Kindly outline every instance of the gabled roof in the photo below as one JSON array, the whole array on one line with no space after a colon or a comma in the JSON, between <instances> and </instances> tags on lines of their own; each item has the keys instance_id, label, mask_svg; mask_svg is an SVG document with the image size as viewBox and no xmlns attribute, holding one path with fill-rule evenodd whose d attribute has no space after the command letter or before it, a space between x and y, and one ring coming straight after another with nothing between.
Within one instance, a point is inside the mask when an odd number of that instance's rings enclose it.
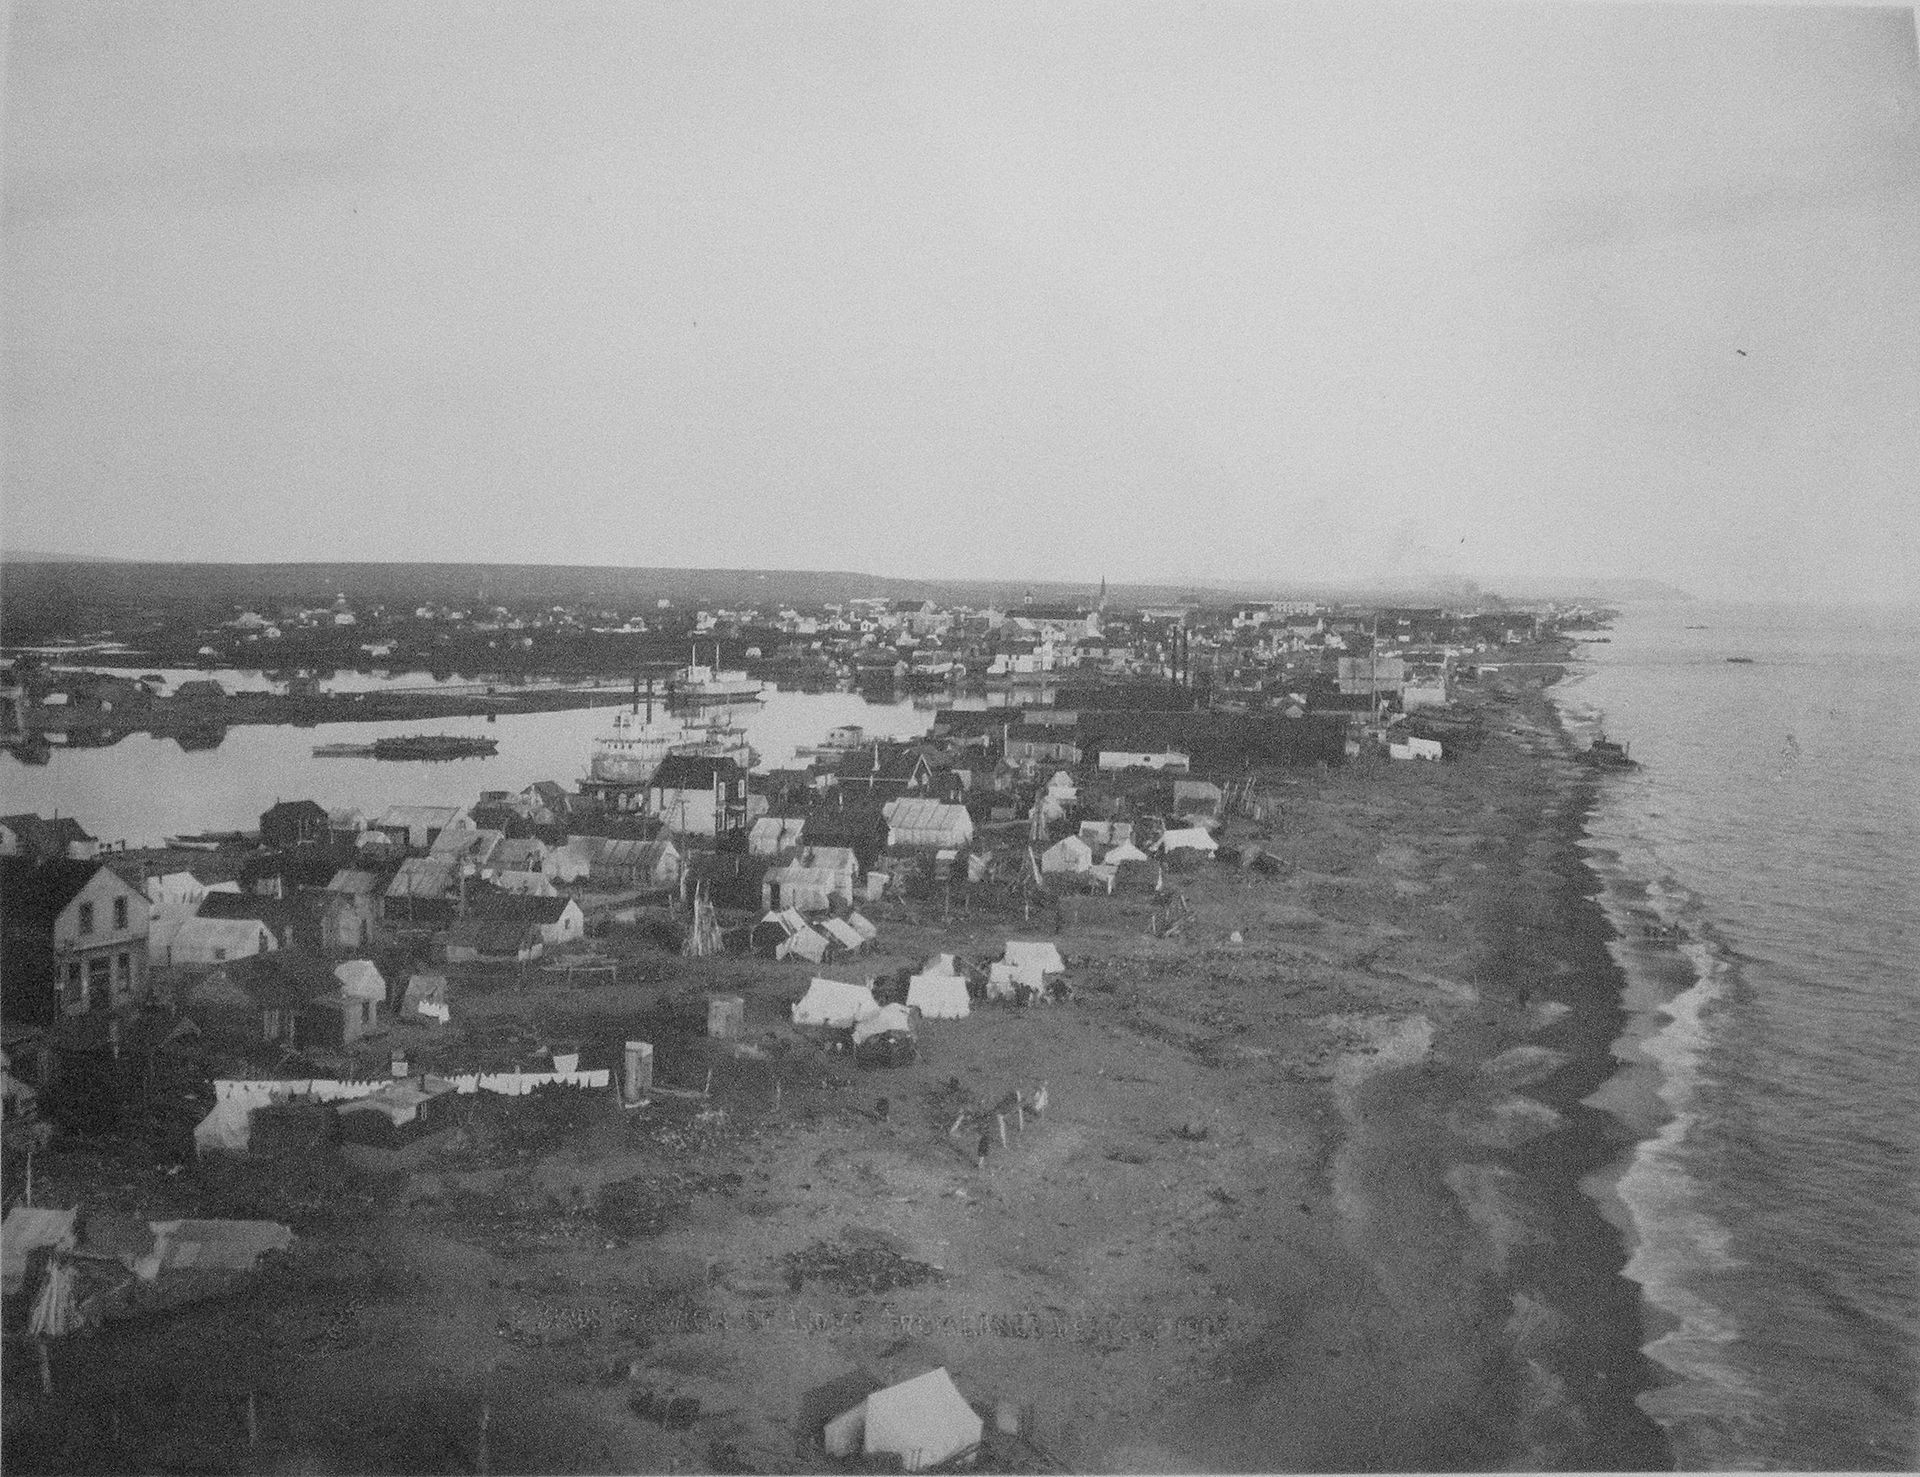
<instances>
[{"instance_id":1,"label":"gabled roof","mask_svg":"<svg viewBox=\"0 0 1920 1477\"><path fill-rule=\"evenodd\" d=\"M460 813L461 807L414 805L394 805L383 811L373 825L380 829L421 827L428 828L446 828Z\"/></svg>"},{"instance_id":2,"label":"gabled roof","mask_svg":"<svg viewBox=\"0 0 1920 1477\"><path fill-rule=\"evenodd\" d=\"M53 858L63 857L69 844L93 842L97 839L87 832L71 817L44 818L34 812L0 817L0 825L13 832L28 852Z\"/></svg>"},{"instance_id":3,"label":"gabled roof","mask_svg":"<svg viewBox=\"0 0 1920 1477\"><path fill-rule=\"evenodd\" d=\"M37 861L29 857L0 857L0 912L7 934L52 932L54 921L105 864L97 861L54 860Z\"/></svg>"},{"instance_id":4,"label":"gabled roof","mask_svg":"<svg viewBox=\"0 0 1920 1477\"><path fill-rule=\"evenodd\" d=\"M403 862L386 888L386 897L440 898L455 885L458 863L453 859L442 856L408 858Z\"/></svg>"},{"instance_id":5,"label":"gabled roof","mask_svg":"<svg viewBox=\"0 0 1920 1477\"><path fill-rule=\"evenodd\" d=\"M480 828L470 829L460 828L443 830L432 846L431 855L438 857L451 857L483 863L489 860L494 850L506 840L505 833L501 830Z\"/></svg>"},{"instance_id":6,"label":"gabled roof","mask_svg":"<svg viewBox=\"0 0 1920 1477\"><path fill-rule=\"evenodd\" d=\"M525 871L533 869L533 864L543 860L550 853L550 848L536 838L507 838L495 846L485 859L488 866L503 871Z\"/></svg>"},{"instance_id":7,"label":"gabled roof","mask_svg":"<svg viewBox=\"0 0 1920 1477\"><path fill-rule=\"evenodd\" d=\"M487 895L476 900L472 907L473 916L489 920L509 920L534 924L549 925L559 922L569 906L575 906L569 898L557 896L547 897L496 894Z\"/></svg>"},{"instance_id":8,"label":"gabled roof","mask_svg":"<svg viewBox=\"0 0 1920 1477\"><path fill-rule=\"evenodd\" d=\"M302 912L289 902L266 896L232 892L208 892L195 910L201 920L259 921L277 934L295 925Z\"/></svg>"},{"instance_id":9,"label":"gabled roof","mask_svg":"<svg viewBox=\"0 0 1920 1477\"><path fill-rule=\"evenodd\" d=\"M712 790L717 777L722 786L736 784L745 777L745 772L734 758L722 756L670 754L660 764L649 783L655 789Z\"/></svg>"},{"instance_id":10,"label":"gabled roof","mask_svg":"<svg viewBox=\"0 0 1920 1477\"><path fill-rule=\"evenodd\" d=\"M475 948L484 953L517 953L527 944L534 926L527 921L494 917L471 916L454 922L449 931L449 944Z\"/></svg>"},{"instance_id":11,"label":"gabled roof","mask_svg":"<svg viewBox=\"0 0 1920 1477\"><path fill-rule=\"evenodd\" d=\"M800 852L789 860L789 865L796 865L814 869L832 870L851 869L858 870L858 859L854 849L842 846L821 845L803 847Z\"/></svg>"},{"instance_id":12,"label":"gabled roof","mask_svg":"<svg viewBox=\"0 0 1920 1477\"><path fill-rule=\"evenodd\" d=\"M894 833L947 836L963 839L972 834L972 819L964 806L923 798L909 797L890 802L886 808L887 822Z\"/></svg>"},{"instance_id":13,"label":"gabled roof","mask_svg":"<svg viewBox=\"0 0 1920 1477\"><path fill-rule=\"evenodd\" d=\"M335 873L327 885L327 890L358 896L370 894L379 891L379 879L375 873L358 870L342 870Z\"/></svg>"},{"instance_id":14,"label":"gabled roof","mask_svg":"<svg viewBox=\"0 0 1920 1477\"><path fill-rule=\"evenodd\" d=\"M263 1008L283 1008L335 993L339 983L325 962L314 957L288 951L276 951L249 956L220 966L207 977L209 981L223 980L243 991Z\"/></svg>"},{"instance_id":15,"label":"gabled roof","mask_svg":"<svg viewBox=\"0 0 1920 1477\"><path fill-rule=\"evenodd\" d=\"M300 820L318 819L324 823L329 814L324 807L309 799L292 801L279 801L265 811L261 818L264 823L268 818Z\"/></svg>"}]
</instances>

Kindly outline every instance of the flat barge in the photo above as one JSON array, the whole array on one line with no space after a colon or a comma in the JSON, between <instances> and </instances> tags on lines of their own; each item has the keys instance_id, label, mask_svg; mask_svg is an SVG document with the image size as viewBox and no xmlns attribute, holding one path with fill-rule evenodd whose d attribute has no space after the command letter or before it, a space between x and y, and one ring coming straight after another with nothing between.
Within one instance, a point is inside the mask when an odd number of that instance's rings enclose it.
<instances>
[{"instance_id":1,"label":"flat barge","mask_svg":"<svg viewBox=\"0 0 1920 1477\"><path fill-rule=\"evenodd\" d=\"M447 760L470 757L487 757L496 753L497 741L490 738L476 738L453 735L413 735L379 738L368 744L325 744L316 746L313 751L315 757L370 757L382 760Z\"/></svg>"}]
</instances>

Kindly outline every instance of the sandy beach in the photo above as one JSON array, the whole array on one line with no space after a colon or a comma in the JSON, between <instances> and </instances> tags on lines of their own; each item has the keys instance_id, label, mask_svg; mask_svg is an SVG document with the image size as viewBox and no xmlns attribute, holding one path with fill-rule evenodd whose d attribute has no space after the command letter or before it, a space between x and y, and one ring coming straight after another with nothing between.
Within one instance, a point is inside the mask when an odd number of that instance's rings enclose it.
<instances>
[{"instance_id":1,"label":"sandy beach","mask_svg":"<svg viewBox=\"0 0 1920 1477\"><path fill-rule=\"evenodd\" d=\"M1648 1378L1621 1239L1579 1185L1623 1148L1614 1120L1581 1103L1610 1073L1620 986L1576 843L1595 776L1570 760L1535 668L1482 679L1485 742L1443 765L1361 759L1336 772L1276 771L1277 814L1229 822L1227 843L1265 845L1283 864L1273 876L1218 863L1167 878L1193 911L1175 937L1150 937L1151 897L1071 899L1059 916L880 913L882 954L825 973L882 974L938 951L993 958L1006 938L1052 939L1069 961L1073 1001L925 1023L914 1065L871 1071L798 1040L786 1017L809 972L799 961L680 960L627 941L651 982L572 990L543 984L474 998L472 1023L527 1014L603 1057L643 1030L655 1040L662 1082L713 1091L624 1112L607 1095L545 1132L488 1117L404 1151L291 1170L214 1166L134 1172L103 1190L98 1163L49 1164L42 1184L140 1207L293 1207L305 1252L243 1297L122 1324L57 1348L54 1398L9 1371L9 1444L22 1469L67 1469L120 1454L224 1470L599 1471L830 1470L798 1420L808 1390L853 1371L887 1382L943 1365L973 1403L1021 1432L988 1453L996 1465L1093 1471L1654 1468L1669 1464L1659 1433L1632 1402ZM665 996L712 991L744 995L752 1054L736 1057L660 1011ZM949 1134L956 1117L1046 1086L1045 1113L1016 1110L979 1167L977 1133ZM86 1391L87 1412L65 1412L61 1390ZM232 1412L254 1394L253 1434Z\"/></svg>"}]
</instances>

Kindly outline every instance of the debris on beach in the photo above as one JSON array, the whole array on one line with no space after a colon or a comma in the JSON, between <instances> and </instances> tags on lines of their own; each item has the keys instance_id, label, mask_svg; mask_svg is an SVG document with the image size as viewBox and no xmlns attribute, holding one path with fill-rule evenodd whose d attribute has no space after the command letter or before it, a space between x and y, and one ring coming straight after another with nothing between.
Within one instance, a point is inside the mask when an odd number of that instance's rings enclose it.
<instances>
[{"instance_id":1,"label":"debris on beach","mask_svg":"<svg viewBox=\"0 0 1920 1477\"><path fill-rule=\"evenodd\" d=\"M781 1260L789 1288L796 1291L808 1280L825 1283L842 1292L869 1295L918 1285L941 1276L941 1269L877 1246L850 1246L818 1241L803 1250L787 1253Z\"/></svg>"}]
</instances>

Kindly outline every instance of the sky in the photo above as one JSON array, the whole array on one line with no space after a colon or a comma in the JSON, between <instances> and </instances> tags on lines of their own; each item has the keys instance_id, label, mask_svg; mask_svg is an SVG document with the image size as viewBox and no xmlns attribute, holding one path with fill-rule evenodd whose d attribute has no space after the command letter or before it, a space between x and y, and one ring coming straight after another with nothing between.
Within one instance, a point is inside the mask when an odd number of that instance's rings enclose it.
<instances>
[{"instance_id":1,"label":"sky","mask_svg":"<svg viewBox=\"0 0 1920 1477\"><path fill-rule=\"evenodd\" d=\"M852 569L887 575L1096 580L1654 577L1708 598L1920 599L1920 74L1912 9L1733 5L1161 3L474 3L52 2L8 14L0 154L0 547L104 556L228 560L441 560Z\"/></svg>"}]
</instances>

